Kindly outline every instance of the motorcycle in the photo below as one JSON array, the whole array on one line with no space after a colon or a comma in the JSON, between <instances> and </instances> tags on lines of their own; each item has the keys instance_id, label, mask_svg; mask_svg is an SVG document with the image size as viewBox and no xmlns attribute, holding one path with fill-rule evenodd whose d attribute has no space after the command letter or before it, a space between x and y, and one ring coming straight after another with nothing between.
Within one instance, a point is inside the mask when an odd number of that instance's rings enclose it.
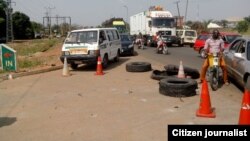
<instances>
[{"instance_id":1,"label":"motorcycle","mask_svg":"<svg viewBox=\"0 0 250 141\"><path fill-rule=\"evenodd\" d=\"M221 85L223 81L222 71L220 65L220 60L221 55L218 53L214 53L212 54L208 54L207 58L209 63L209 67L208 72L209 72L208 74L210 85L213 91L216 91Z\"/></svg>"},{"instance_id":2,"label":"motorcycle","mask_svg":"<svg viewBox=\"0 0 250 141\"><path fill-rule=\"evenodd\" d=\"M138 39L136 40L136 44L138 48L139 49L145 49L144 44L144 40L142 39Z\"/></svg>"},{"instance_id":3,"label":"motorcycle","mask_svg":"<svg viewBox=\"0 0 250 141\"><path fill-rule=\"evenodd\" d=\"M168 48L166 43L162 41L157 49L157 53L160 54L166 54L164 55L168 54Z\"/></svg>"}]
</instances>

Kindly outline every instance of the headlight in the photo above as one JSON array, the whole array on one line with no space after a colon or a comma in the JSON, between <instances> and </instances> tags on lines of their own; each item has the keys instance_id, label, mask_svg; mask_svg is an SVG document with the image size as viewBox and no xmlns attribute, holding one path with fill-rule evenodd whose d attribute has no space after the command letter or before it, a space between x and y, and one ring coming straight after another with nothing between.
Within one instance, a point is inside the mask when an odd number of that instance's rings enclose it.
<instances>
[{"instance_id":1,"label":"headlight","mask_svg":"<svg viewBox=\"0 0 250 141\"><path fill-rule=\"evenodd\" d=\"M128 46L128 48L132 48L134 46L132 44Z\"/></svg>"},{"instance_id":2,"label":"headlight","mask_svg":"<svg viewBox=\"0 0 250 141\"><path fill-rule=\"evenodd\" d=\"M69 51L64 51L63 50L62 55L70 55Z\"/></svg>"},{"instance_id":3,"label":"headlight","mask_svg":"<svg viewBox=\"0 0 250 141\"><path fill-rule=\"evenodd\" d=\"M94 53L94 50L90 50L89 53L89 55L94 55L95 51Z\"/></svg>"},{"instance_id":4,"label":"headlight","mask_svg":"<svg viewBox=\"0 0 250 141\"><path fill-rule=\"evenodd\" d=\"M100 52L99 50L89 50L89 55L94 55L99 56Z\"/></svg>"}]
</instances>

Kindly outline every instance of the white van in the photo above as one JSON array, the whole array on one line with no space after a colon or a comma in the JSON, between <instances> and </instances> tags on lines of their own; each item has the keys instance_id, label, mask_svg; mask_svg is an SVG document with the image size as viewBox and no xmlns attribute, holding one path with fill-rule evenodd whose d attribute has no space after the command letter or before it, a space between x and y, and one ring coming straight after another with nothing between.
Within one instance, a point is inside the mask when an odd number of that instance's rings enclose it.
<instances>
[{"instance_id":1,"label":"white van","mask_svg":"<svg viewBox=\"0 0 250 141\"><path fill-rule=\"evenodd\" d=\"M98 56L101 56L102 60L102 64L104 68L106 68L108 64L109 61L112 60L119 61L119 57L121 50L121 45L120 36L116 28L89 28L91 29L87 29L75 30L71 31L66 38L62 47L62 56L61 54L60 59L63 63L66 56L67 60L67 63L70 64L72 69L76 69L77 68L79 64L96 64L98 59Z\"/></svg>"},{"instance_id":2,"label":"white van","mask_svg":"<svg viewBox=\"0 0 250 141\"><path fill-rule=\"evenodd\" d=\"M178 29L177 31L176 29L176 34L180 39L180 41L179 46L188 45L191 47L193 47L195 42L197 38L197 34L196 30L186 29Z\"/></svg>"}]
</instances>

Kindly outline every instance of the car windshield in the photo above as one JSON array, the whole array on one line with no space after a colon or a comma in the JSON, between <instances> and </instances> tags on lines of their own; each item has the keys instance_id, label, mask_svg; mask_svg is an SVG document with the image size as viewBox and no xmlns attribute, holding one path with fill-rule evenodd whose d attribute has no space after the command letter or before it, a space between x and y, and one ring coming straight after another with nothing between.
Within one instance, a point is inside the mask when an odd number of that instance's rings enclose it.
<instances>
[{"instance_id":1,"label":"car windshield","mask_svg":"<svg viewBox=\"0 0 250 141\"><path fill-rule=\"evenodd\" d=\"M197 39L198 40L205 40L209 38L209 37L208 33L207 35L199 35Z\"/></svg>"},{"instance_id":2,"label":"car windshield","mask_svg":"<svg viewBox=\"0 0 250 141\"><path fill-rule=\"evenodd\" d=\"M193 31L186 31L185 34L185 36L192 36L192 37L196 36L195 32Z\"/></svg>"},{"instance_id":3,"label":"car windshield","mask_svg":"<svg viewBox=\"0 0 250 141\"><path fill-rule=\"evenodd\" d=\"M97 31L82 31L80 32L74 32L70 33L70 34L67 38L65 43L90 43L97 42Z\"/></svg>"},{"instance_id":4,"label":"car windshield","mask_svg":"<svg viewBox=\"0 0 250 141\"><path fill-rule=\"evenodd\" d=\"M226 35L226 36L228 43L234 42L233 41L237 38L241 36L239 35Z\"/></svg>"},{"instance_id":5,"label":"car windshield","mask_svg":"<svg viewBox=\"0 0 250 141\"><path fill-rule=\"evenodd\" d=\"M121 41L131 41L131 37L130 39L129 35L121 35Z\"/></svg>"},{"instance_id":6,"label":"car windshield","mask_svg":"<svg viewBox=\"0 0 250 141\"><path fill-rule=\"evenodd\" d=\"M155 27L161 27L170 28L174 27L175 23L175 19L173 18L153 18L152 21L152 26Z\"/></svg>"}]
</instances>

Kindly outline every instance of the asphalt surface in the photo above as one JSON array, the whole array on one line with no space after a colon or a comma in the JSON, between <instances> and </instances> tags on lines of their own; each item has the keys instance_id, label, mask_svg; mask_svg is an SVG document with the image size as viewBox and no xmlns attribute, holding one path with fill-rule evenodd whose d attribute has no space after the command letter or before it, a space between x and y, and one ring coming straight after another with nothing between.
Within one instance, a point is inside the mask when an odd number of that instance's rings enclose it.
<instances>
[{"instance_id":1,"label":"asphalt surface","mask_svg":"<svg viewBox=\"0 0 250 141\"><path fill-rule=\"evenodd\" d=\"M145 61L151 63L153 71L155 69L161 70L165 65L147 57L139 56L125 57L121 58L120 63L111 63L109 67L104 70L105 75L95 76L95 67L82 67L75 71L69 71L72 75L68 77L62 77L62 69L23 77L17 77L11 80L2 81L0 84L0 139L4 141L11 141L15 140L22 141L32 140L37 141L79 141L85 140L92 141L113 141L117 140L122 141L163 141L167 140L167 136L168 125L173 124L238 124L240 110L242 98L242 92L233 86L224 86L215 92L208 90L211 100L211 108L215 109L216 118L204 118L196 116L196 112L199 108L200 102L201 86L198 84L197 95L190 97L171 97L163 95L159 93L159 82L150 78L152 71L137 73L127 72L125 67L128 62L136 62Z\"/></svg>"}]
</instances>

